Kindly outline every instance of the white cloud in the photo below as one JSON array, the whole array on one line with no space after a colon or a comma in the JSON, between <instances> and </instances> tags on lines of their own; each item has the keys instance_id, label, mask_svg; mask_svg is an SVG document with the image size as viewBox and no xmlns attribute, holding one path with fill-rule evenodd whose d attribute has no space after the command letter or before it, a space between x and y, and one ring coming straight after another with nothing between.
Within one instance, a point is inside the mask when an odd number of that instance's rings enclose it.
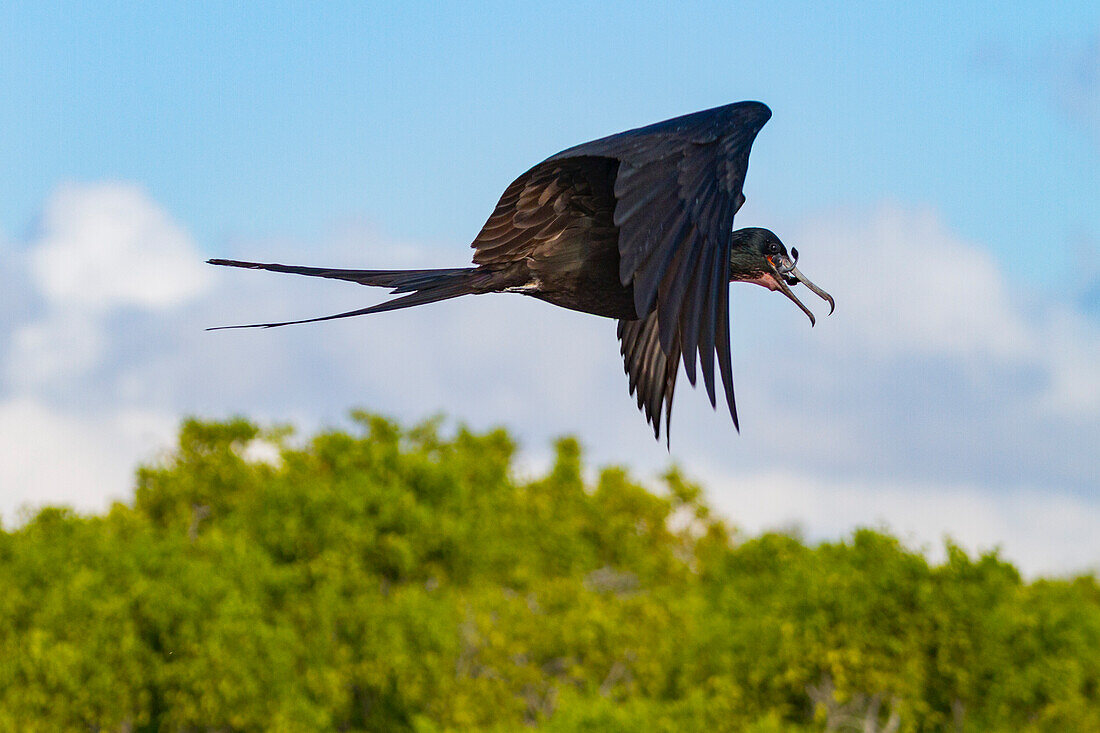
<instances>
[{"instance_id":1,"label":"white cloud","mask_svg":"<svg viewBox=\"0 0 1100 733\"><path fill-rule=\"evenodd\" d=\"M129 334L127 321L118 314L163 313L191 301L207 288L212 278L203 268L199 251L184 230L138 188L127 184L64 185L47 201L36 233L6 258L3 306L10 315L0 327L0 436L0 516L10 520L20 506L59 502L87 510L102 509L109 498L124 498L129 491L136 462L150 457L152 449L169 443L178 419L172 406L163 403L155 407L123 399L104 378L104 366L141 356L121 344Z\"/></svg>"},{"instance_id":2,"label":"white cloud","mask_svg":"<svg viewBox=\"0 0 1100 733\"><path fill-rule=\"evenodd\" d=\"M771 529L784 529L793 525L804 528L810 539L838 538L857 526L889 529L910 546L927 550L933 559L942 559L944 538L950 537L972 553L996 549L1028 574L1035 575L1091 569L1100 572L1100 533L1096 533L1096 521L1100 516L1100 499L1055 493L1034 487L992 489L981 485L827 479L781 470L734 476L718 471L702 473L718 510L751 535Z\"/></svg>"},{"instance_id":3,"label":"white cloud","mask_svg":"<svg viewBox=\"0 0 1100 733\"><path fill-rule=\"evenodd\" d=\"M1100 423L1100 324L1069 304L1045 301L1019 284L1010 283L1002 269L981 246L958 237L933 212L908 210L889 203L870 211L851 211L806 222L792 239L803 252L803 271L838 296L837 314L821 319L814 335L784 330L786 350L771 360L782 365L775 371L795 383L809 379L817 394L844 388L839 379L859 388L838 397L851 407L867 399L878 411L888 404L899 404L914 419L932 419L938 430L951 431L951 415L973 424L1016 419L1033 423L1036 430L1048 419L1059 429L1067 418L1087 427L1072 443L1097 439ZM754 303L753 308L790 309L788 303ZM749 314L743 321L770 322L771 318ZM844 412L827 416L846 427ZM857 442L874 441L875 435L857 435ZM801 355L792 351L795 340L806 351ZM952 399L956 405L931 400ZM789 365L815 364L813 369ZM832 375L823 382L816 374ZM810 405L814 396L803 393Z\"/></svg>"},{"instance_id":4,"label":"white cloud","mask_svg":"<svg viewBox=\"0 0 1100 733\"><path fill-rule=\"evenodd\" d=\"M32 397L17 397L0 402L0 472L0 517L9 527L22 509L49 504L64 505L85 511L101 511L111 499L125 499L132 489L134 471L138 461L151 459L156 450L171 444L177 421L173 415L127 409L85 417L65 409L52 409Z\"/></svg>"},{"instance_id":5,"label":"white cloud","mask_svg":"<svg viewBox=\"0 0 1100 733\"><path fill-rule=\"evenodd\" d=\"M168 215L139 188L128 184L106 183L85 186L69 185L60 188L47 203L41 218L41 233L32 247L31 274L40 291L51 303L61 307L79 307L96 310L131 305L146 308L165 308L181 304L204 290L210 279L190 238Z\"/></svg>"},{"instance_id":6,"label":"white cloud","mask_svg":"<svg viewBox=\"0 0 1100 733\"><path fill-rule=\"evenodd\" d=\"M938 354L961 358L981 354L1005 358L1018 357L1035 348L1034 338L1011 302L1005 277L988 251L951 233L934 212L905 210L895 205L884 205L870 215L842 216L808 222L797 235L801 250L814 259L815 276L839 293L844 335L857 338L862 349L881 354Z\"/></svg>"},{"instance_id":7,"label":"white cloud","mask_svg":"<svg viewBox=\"0 0 1100 733\"><path fill-rule=\"evenodd\" d=\"M121 309L164 311L187 303L204 291L212 280L193 241L167 214L140 189L129 184L109 183L80 186L71 184L62 187L47 201L36 232L14 264L22 271L28 301L37 301L37 307L24 309L19 322L9 324L9 352L0 372L14 390L60 383L93 369L105 355L111 335L106 332L108 317Z\"/></svg>"}]
</instances>

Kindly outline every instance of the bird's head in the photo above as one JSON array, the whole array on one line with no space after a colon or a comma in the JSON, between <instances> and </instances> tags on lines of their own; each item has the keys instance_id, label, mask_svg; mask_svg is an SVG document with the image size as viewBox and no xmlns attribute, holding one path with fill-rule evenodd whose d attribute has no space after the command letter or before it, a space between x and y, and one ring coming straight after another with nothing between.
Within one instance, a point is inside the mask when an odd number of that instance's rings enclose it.
<instances>
[{"instance_id":1,"label":"bird's head","mask_svg":"<svg viewBox=\"0 0 1100 733\"><path fill-rule=\"evenodd\" d=\"M793 247L789 255L786 248L776 235L768 229L749 227L732 232L730 260L730 281L751 282L782 293L796 304L810 319L812 326L815 322L814 314L792 293L790 286L802 283L811 291L830 303L830 315L836 307L832 296L808 280L797 268L798 252Z\"/></svg>"}]
</instances>

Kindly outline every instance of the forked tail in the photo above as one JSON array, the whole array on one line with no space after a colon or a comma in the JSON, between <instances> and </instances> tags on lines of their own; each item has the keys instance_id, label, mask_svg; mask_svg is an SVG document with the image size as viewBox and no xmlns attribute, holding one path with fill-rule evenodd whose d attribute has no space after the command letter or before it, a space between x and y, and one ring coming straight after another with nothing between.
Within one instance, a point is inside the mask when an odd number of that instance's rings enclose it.
<instances>
[{"instance_id":1,"label":"forked tail","mask_svg":"<svg viewBox=\"0 0 1100 733\"><path fill-rule=\"evenodd\" d=\"M391 294L408 293L401 297L369 307L327 316L293 321L214 327L206 330L218 330L240 328L266 328L329 320L401 309L475 293L485 293L493 278L492 272L479 268L425 269L421 270L355 270L307 267L217 259L210 259L210 264L345 280L371 286L392 287Z\"/></svg>"}]
</instances>

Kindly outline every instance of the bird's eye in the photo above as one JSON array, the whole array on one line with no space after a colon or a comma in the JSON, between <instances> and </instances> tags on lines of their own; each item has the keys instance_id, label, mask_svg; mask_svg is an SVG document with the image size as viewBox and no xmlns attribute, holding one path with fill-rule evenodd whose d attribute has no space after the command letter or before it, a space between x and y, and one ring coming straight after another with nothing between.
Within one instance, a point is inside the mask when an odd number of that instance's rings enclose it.
<instances>
[{"instance_id":1,"label":"bird's eye","mask_svg":"<svg viewBox=\"0 0 1100 733\"><path fill-rule=\"evenodd\" d=\"M780 250L778 243L772 243L769 248L770 254L778 254Z\"/></svg>"}]
</instances>

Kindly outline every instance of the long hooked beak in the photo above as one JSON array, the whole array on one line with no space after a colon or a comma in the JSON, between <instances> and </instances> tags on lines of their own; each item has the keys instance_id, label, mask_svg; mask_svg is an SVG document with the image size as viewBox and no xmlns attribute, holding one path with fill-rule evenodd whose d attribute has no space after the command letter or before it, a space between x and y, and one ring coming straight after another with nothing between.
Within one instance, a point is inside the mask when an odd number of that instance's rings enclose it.
<instances>
[{"instance_id":1,"label":"long hooked beak","mask_svg":"<svg viewBox=\"0 0 1100 733\"><path fill-rule=\"evenodd\" d=\"M816 324L816 320L813 314L794 294L789 287L788 282L792 284L802 283L812 292L828 302L830 306L830 316L835 309L835 301L831 295L813 283L800 272L795 264L797 258L797 250L792 250L795 261L785 258L781 258L777 266L769 260L775 270L776 278L780 291L800 308L809 318L812 326Z\"/></svg>"}]
</instances>

